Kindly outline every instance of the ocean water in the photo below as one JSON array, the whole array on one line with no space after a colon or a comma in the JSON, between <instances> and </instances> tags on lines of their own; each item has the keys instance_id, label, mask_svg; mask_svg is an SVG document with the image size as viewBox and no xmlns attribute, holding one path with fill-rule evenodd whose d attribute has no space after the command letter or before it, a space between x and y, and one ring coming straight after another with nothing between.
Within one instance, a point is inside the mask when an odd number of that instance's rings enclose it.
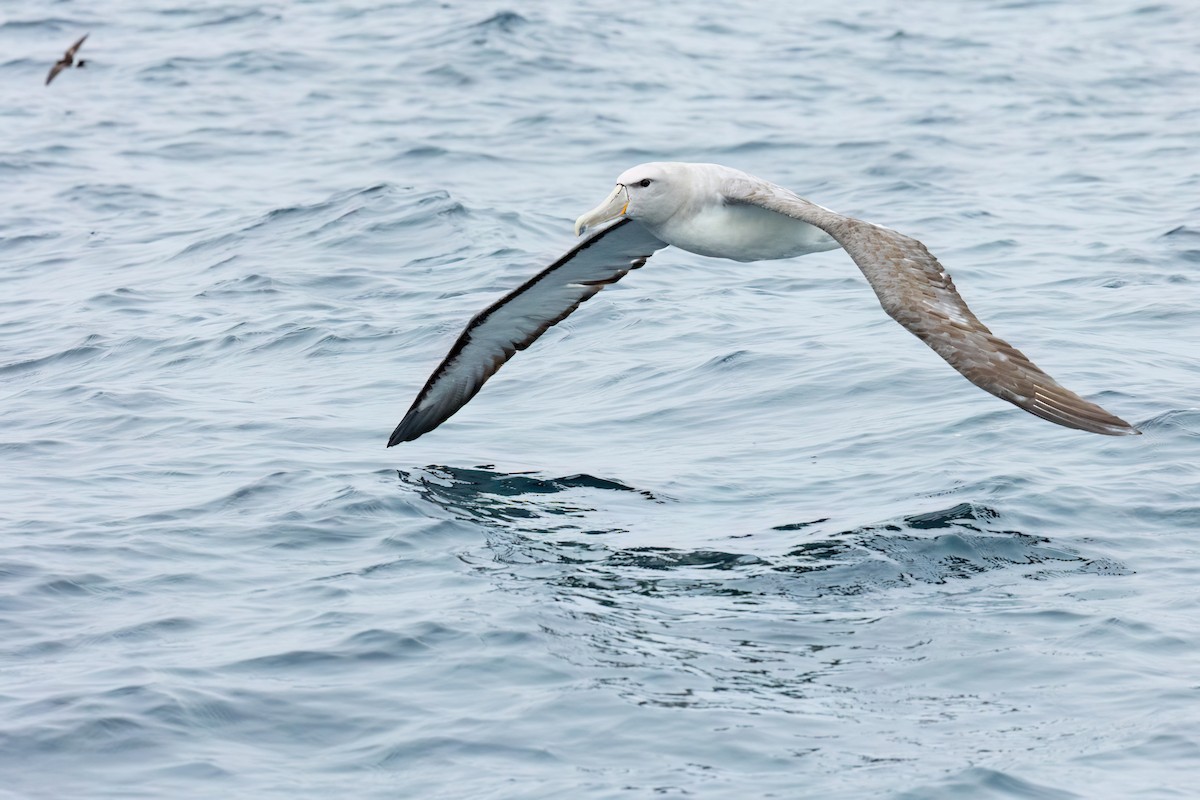
<instances>
[{"instance_id":1,"label":"ocean water","mask_svg":"<svg viewBox=\"0 0 1200 800\"><path fill-rule=\"evenodd\" d=\"M950 798L1190 798L1200 780L1200 183L1200 9L1188 2L749 2L264 3L6 0L0 17L0 798L531 798L693 797ZM1106 438L1052 426L976 390L886 316L844 252L744 265L666 250L516 356L462 413L419 441L385 450L388 435L469 316L570 247L573 218L602 200L621 171L644 160L718 161L784 184L816 202L917 236L939 256L978 315L1063 383L1141 427L1143 437ZM87 31L86 64L42 86L51 62Z\"/></svg>"}]
</instances>

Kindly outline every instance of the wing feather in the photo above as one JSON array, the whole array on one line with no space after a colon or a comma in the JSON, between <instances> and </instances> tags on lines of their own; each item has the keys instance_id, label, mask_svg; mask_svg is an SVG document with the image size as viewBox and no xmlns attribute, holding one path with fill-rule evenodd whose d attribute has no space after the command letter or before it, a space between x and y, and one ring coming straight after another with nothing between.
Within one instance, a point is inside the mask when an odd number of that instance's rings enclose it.
<instances>
[{"instance_id":1,"label":"wing feather","mask_svg":"<svg viewBox=\"0 0 1200 800\"><path fill-rule=\"evenodd\" d=\"M515 352L526 349L549 328L562 320L607 285L616 282L630 270L642 266L652 254L668 245L650 234L641 224L626 218L591 235L544 270L473 317L441 363L436 368L389 439L388 446L413 440L437 427L464 406Z\"/></svg>"},{"instance_id":2,"label":"wing feather","mask_svg":"<svg viewBox=\"0 0 1200 800\"><path fill-rule=\"evenodd\" d=\"M1107 435L1120 435L1141 433L1127 422L1061 386L1020 351L994 334L976 317L958 293L950 276L921 242L889 229L834 213L771 183L735 178L722 187L726 202L752 204L805 222L825 230L843 246L867 278L887 314L919 338L975 385L1037 416L1064 426Z\"/></svg>"},{"instance_id":3,"label":"wing feather","mask_svg":"<svg viewBox=\"0 0 1200 800\"><path fill-rule=\"evenodd\" d=\"M64 58L66 61L70 62L84 42L88 37L89 34L85 34L80 38L66 51Z\"/></svg>"}]
</instances>

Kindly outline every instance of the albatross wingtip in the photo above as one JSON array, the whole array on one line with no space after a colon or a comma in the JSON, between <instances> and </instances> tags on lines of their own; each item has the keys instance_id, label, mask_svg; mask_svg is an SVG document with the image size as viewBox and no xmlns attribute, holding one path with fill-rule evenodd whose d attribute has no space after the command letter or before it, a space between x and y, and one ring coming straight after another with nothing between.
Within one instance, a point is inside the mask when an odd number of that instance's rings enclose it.
<instances>
[{"instance_id":1,"label":"albatross wingtip","mask_svg":"<svg viewBox=\"0 0 1200 800\"><path fill-rule=\"evenodd\" d=\"M1093 431L1113 436L1120 436L1141 435L1142 431L1130 423L1115 415L1108 413L1109 419Z\"/></svg>"},{"instance_id":2,"label":"albatross wingtip","mask_svg":"<svg viewBox=\"0 0 1200 800\"><path fill-rule=\"evenodd\" d=\"M1077 424L1076 427L1089 432L1112 436L1120 436L1141 435L1143 432L1131 424L1118 417L1112 416L1114 421L1110 422L1083 424Z\"/></svg>"},{"instance_id":3,"label":"albatross wingtip","mask_svg":"<svg viewBox=\"0 0 1200 800\"><path fill-rule=\"evenodd\" d=\"M410 414L406 416L393 431L387 443L388 448L392 447L398 444L416 439L427 431L414 424Z\"/></svg>"}]
</instances>

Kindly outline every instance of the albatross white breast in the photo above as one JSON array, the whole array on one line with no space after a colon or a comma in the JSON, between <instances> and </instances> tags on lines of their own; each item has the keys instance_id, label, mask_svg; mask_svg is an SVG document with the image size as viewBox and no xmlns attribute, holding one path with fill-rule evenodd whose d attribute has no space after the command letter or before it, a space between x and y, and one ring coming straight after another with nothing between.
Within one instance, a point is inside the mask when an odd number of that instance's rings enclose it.
<instances>
[{"instance_id":1,"label":"albatross white breast","mask_svg":"<svg viewBox=\"0 0 1200 800\"><path fill-rule=\"evenodd\" d=\"M608 199L576 221L576 235L615 220L593 232L560 259L472 318L390 437L388 446L412 440L434 429L465 405L506 361L604 287L642 265L656 251L670 245L702 255L744 261L788 258L843 247L865 275L886 313L920 339L975 385L1037 416L1066 427L1108 435L1139 434L1135 427L1059 385L1022 353L985 327L962 300L942 266L919 241L883 227L841 215L808 201L783 188L731 168L713 164L658 162L637 166L622 174Z\"/></svg>"}]
</instances>

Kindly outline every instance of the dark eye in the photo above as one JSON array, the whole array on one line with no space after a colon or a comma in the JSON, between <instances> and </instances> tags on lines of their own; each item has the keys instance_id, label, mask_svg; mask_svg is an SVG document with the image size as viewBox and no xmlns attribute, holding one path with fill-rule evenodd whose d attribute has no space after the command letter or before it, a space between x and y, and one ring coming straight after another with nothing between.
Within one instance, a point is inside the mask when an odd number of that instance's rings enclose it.
<instances>
[{"instance_id":1,"label":"dark eye","mask_svg":"<svg viewBox=\"0 0 1200 800\"><path fill-rule=\"evenodd\" d=\"M648 187L652 183L651 179L647 178L640 181L638 185L642 187Z\"/></svg>"}]
</instances>

